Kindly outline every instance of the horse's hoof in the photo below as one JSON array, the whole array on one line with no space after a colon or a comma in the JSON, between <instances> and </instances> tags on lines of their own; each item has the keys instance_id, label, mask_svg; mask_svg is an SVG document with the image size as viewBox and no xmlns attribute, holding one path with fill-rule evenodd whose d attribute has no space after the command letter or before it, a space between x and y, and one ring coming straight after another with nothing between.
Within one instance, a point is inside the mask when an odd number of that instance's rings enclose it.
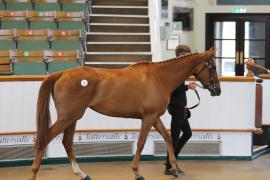
<instances>
[{"instance_id":1,"label":"horse's hoof","mask_svg":"<svg viewBox=\"0 0 270 180\"><path fill-rule=\"evenodd\" d=\"M135 179L137 180L145 180L143 176L140 176Z\"/></svg>"},{"instance_id":2,"label":"horse's hoof","mask_svg":"<svg viewBox=\"0 0 270 180\"><path fill-rule=\"evenodd\" d=\"M178 177L178 171L173 169L170 169L169 171L170 175L175 176L173 177Z\"/></svg>"},{"instance_id":3,"label":"horse's hoof","mask_svg":"<svg viewBox=\"0 0 270 180\"><path fill-rule=\"evenodd\" d=\"M83 179L81 180L91 180L91 179L88 175Z\"/></svg>"}]
</instances>

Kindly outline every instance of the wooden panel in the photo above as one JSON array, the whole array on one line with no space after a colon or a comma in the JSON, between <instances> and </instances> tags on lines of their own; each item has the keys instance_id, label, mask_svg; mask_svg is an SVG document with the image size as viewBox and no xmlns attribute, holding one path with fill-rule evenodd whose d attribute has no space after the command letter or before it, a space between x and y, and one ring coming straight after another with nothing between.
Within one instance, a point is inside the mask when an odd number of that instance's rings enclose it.
<instances>
[{"instance_id":1,"label":"wooden panel","mask_svg":"<svg viewBox=\"0 0 270 180\"><path fill-rule=\"evenodd\" d=\"M128 17L116 17L100 16L91 16L90 18L90 22L93 23L132 23L147 24L149 23L149 19L148 18L144 18Z\"/></svg>"},{"instance_id":2,"label":"wooden panel","mask_svg":"<svg viewBox=\"0 0 270 180\"><path fill-rule=\"evenodd\" d=\"M92 7L92 10L93 14L119 14L136 15L148 15L148 9L146 8L141 8L143 9L137 8L96 8Z\"/></svg>"},{"instance_id":3,"label":"wooden panel","mask_svg":"<svg viewBox=\"0 0 270 180\"><path fill-rule=\"evenodd\" d=\"M92 5L97 5L114 6L148 6L148 0L93 0Z\"/></svg>"},{"instance_id":4,"label":"wooden panel","mask_svg":"<svg viewBox=\"0 0 270 180\"><path fill-rule=\"evenodd\" d=\"M141 32L148 33L149 31L149 26L123 26L107 25L90 25L90 31L93 32L124 32L122 33L128 32L130 33L135 32L133 33Z\"/></svg>"},{"instance_id":5,"label":"wooden panel","mask_svg":"<svg viewBox=\"0 0 270 180\"><path fill-rule=\"evenodd\" d=\"M96 42L150 42L150 35L96 35L92 34L94 35L87 35L87 41Z\"/></svg>"},{"instance_id":6,"label":"wooden panel","mask_svg":"<svg viewBox=\"0 0 270 180\"><path fill-rule=\"evenodd\" d=\"M256 102L255 111L255 127L257 128L261 128L262 126L262 97L263 99L262 94L262 85L260 84L256 84L256 100L255 104Z\"/></svg>"},{"instance_id":7,"label":"wooden panel","mask_svg":"<svg viewBox=\"0 0 270 180\"><path fill-rule=\"evenodd\" d=\"M126 44L122 43L124 44L88 44L87 47L88 52L150 52L151 50L151 45L149 44Z\"/></svg>"}]
</instances>

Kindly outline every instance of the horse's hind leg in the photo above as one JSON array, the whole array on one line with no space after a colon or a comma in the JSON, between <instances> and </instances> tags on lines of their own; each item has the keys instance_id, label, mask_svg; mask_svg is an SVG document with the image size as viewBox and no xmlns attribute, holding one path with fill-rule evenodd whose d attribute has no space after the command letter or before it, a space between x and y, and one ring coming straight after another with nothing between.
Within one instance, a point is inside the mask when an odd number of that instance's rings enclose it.
<instances>
[{"instance_id":1,"label":"horse's hind leg","mask_svg":"<svg viewBox=\"0 0 270 180\"><path fill-rule=\"evenodd\" d=\"M70 123L62 120L57 120L54 125L49 128L47 140L43 147L37 147L34 161L32 166L32 170L33 174L31 179L34 180L36 179L36 175L39 170L43 154L46 148L50 141L62 132L63 132L65 128L70 125Z\"/></svg>"},{"instance_id":2,"label":"horse's hind leg","mask_svg":"<svg viewBox=\"0 0 270 180\"><path fill-rule=\"evenodd\" d=\"M138 180L144 180L144 177L140 175L138 168L140 159L141 153L143 149L148 135L150 130L154 123L156 119L155 116L148 116L147 118L143 118L140 133L139 138L137 144L137 148L136 153L133 159L132 165L132 169L135 175L135 179Z\"/></svg>"},{"instance_id":3,"label":"horse's hind leg","mask_svg":"<svg viewBox=\"0 0 270 180\"><path fill-rule=\"evenodd\" d=\"M171 166L172 164L172 169L170 171L171 175L175 176L176 178L178 175L178 174L176 170L178 168L177 165L176 160L173 149L172 141L171 137L167 131L167 130L160 119L158 119L158 120L154 125L155 129L162 135L164 139L167 144L167 147L169 155L169 159Z\"/></svg>"},{"instance_id":4,"label":"horse's hind leg","mask_svg":"<svg viewBox=\"0 0 270 180\"><path fill-rule=\"evenodd\" d=\"M80 176L83 180L90 180L91 178L80 169L79 166L76 161L73 150L73 140L75 131L76 123L75 121L74 123L69 126L64 132L64 134L63 141L62 141L69 159L72 166L73 171L76 175Z\"/></svg>"}]
</instances>

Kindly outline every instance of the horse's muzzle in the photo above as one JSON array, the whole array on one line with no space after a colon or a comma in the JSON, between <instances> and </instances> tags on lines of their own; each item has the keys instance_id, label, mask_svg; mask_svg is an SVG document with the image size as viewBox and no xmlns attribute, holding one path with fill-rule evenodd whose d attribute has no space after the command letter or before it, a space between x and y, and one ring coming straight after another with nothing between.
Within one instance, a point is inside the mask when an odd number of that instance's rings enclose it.
<instances>
[{"instance_id":1,"label":"horse's muzzle","mask_svg":"<svg viewBox=\"0 0 270 180\"><path fill-rule=\"evenodd\" d=\"M211 90L210 93L211 91L211 96L219 96L221 93L221 89L219 88L213 88L215 89L211 89Z\"/></svg>"}]
</instances>

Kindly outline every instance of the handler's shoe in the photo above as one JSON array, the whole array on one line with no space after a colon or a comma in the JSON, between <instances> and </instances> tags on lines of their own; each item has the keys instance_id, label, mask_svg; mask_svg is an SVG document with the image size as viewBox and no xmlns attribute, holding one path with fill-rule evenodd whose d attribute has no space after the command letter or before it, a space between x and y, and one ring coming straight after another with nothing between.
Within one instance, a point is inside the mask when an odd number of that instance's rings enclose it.
<instances>
[{"instance_id":1,"label":"handler's shoe","mask_svg":"<svg viewBox=\"0 0 270 180\"><path fill-rule=\"evenodd\" d=\"M179 168L177 170L177 172L178 174L183 175L186 173L183 171Z\"/></svg>"},{"instance_id":2,"label":"handler's shoe","mask_svg":"<svg viewBox=\"0 0 270 180\"><path fill-rule=\"evenodd\" d=\"M166 175L172 175L169 168L165 168L164 173ZM176 171L177 171L177 174L184 175L185 173L185 172L178 168Z\"/></svg>"},{"instance_id":3,"label":"handler's shoe","mask_svg":"<svg viewBox=\"0 0 270 180\"><path fill-rule=\"evenodd\" d=\"M164 173L166 175L171 175L170 170L171 169L165 168Z\"/></svg>"}]
</instances>

